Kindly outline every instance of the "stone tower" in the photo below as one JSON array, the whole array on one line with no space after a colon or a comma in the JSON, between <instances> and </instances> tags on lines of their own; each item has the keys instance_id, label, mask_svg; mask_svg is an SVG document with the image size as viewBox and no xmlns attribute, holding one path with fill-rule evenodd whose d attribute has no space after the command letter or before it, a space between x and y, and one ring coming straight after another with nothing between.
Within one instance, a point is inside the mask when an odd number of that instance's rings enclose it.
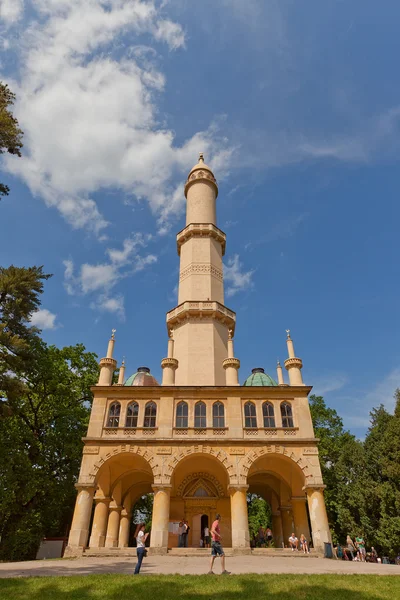
<instances>
[{"instance_id":1,"label":"stone tower","mask_svg":"<svg viewBox=\"0 0 400 600\"><path fill-rule=\"evenodd\" d=\"M150 547L151 553L188 552L179 547L179 522L186 518L191 529L187 542L197 552L205 528L210 526L217 512L222 515L222 534L225 546L238 553L251 553L247 508L247 493L258 494L271 506L271 524L276 548L282 549L292 532L312 538L314 549L320 553L331 539L323 495L324 487L308 401L311 388L303 383L302 360L295 354L293 341L287 329L287 358L284 363L290 383L285 383L281 364L277 365L277 381L258 366L239 386L238 371L241 363L234 355L235 314L224 305L223 267L222 260L225 250L225 235L216 225L217 181L201 155L199 161L190 172L184 189L187 200L186 227L176 235L180 265L178 305L167 314L168 354L161 362L163 375L161 386L145 366L124 380L125 368L122 364L117 383L113 385L115 329L108 344L107 356L101 360L98 384L92 388L94 397L77 486L78 493L66 555L131 555L135 553L133 516L136 502L145 494L154 494Z\"/></svg>"},{"instance_id":2,"label":"stone tower","mask_svg":"<svg viewBox=\"0 0 400 600\"><path fill-rule=\"evenodd\" d=\"M218 186L212 170L204 162L203 154L200 154L199 161L191 170L185 185L185 195L187 199L185 228L177 234L177 249L180 261L178 305L167 314L167 330L173 330L174 344L174 356L179 362L175 381L176 385L225 385L225 374L222 361L227 357L229 331L234 332L236 314L224 305L223 267L222 258L225 252L226 236L216 225L216 201L218 193Z\"/></svg>"}]
</instances>

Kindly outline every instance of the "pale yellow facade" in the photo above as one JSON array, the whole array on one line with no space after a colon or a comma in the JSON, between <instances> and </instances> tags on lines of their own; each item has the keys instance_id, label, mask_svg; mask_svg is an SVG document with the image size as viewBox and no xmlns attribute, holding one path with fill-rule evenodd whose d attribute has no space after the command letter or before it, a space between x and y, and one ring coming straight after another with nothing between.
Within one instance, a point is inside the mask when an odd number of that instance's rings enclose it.
<instances>
[{"instance_id":1,"label":"pale yellow facade","mask_svg":"<svg viewBox=\"0 0 400 600\"><path fill-rule=\"evenodd\" d=\"M239 385L238 371L241 363L234 355L233 339L236 321L236 314L224 304L223 269L222 258L225 252L226 236L216 225L216 201L218 190L214 175L201 156L199 162L190 172L185 187L187 202L186 228L177 235L180 269L178 305L167 313L168 345L167 357L161 361L163 372L162 385L123 385L125 366L121 367L118 384L110 385L117 362L113 359L114 333L110 341L106 357L100 361L99 384L93 389L94 398L77 487L78 492L67 552L70 556L82 554L86 548L125 548L130 544L131 514L136 501L146 493L155 493L150 544L152 552L163 553L178 545L177 524L185 518L190 526L188 546L199 547L204 525L211 525L216 513L220 513L223 544L237 552L250 552L246 494L250 492L263 496L270 503L275 546L287 546L289 534L312 536L314 547L321 552L325 542L331 541L323 494L324 489L308 401L309 388L302 381L302 361L296 357L289 331L287 335L288 358L285 362L290 384L285 384L281 366L277 368L278 383L264 386Z\"/></svg>"}]
</instances>

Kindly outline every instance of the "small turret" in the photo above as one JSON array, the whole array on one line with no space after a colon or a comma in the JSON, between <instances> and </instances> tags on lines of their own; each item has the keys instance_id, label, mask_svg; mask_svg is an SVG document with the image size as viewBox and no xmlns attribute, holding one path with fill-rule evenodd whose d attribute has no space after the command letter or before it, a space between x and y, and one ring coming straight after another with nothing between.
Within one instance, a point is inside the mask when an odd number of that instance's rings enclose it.
<instances>
[{"instance_id":1,"label":"small turret","mask_svg":"<svg viewBox=\"0 0 400 600\"><path fill-rule=\"evenodd\" d=\"M99 363L100 367L100 371L98 383L97 385L102 386L107 386L112 385L113 374L115 370L117 365L117 361L113 358L113 354L115 342L115 336L116 330L113 328L111 337L108 344L107 354L106 357L102 358Z\"/></svg>"},{"instance_id":2,"label":"small turret","mask_svg":"<svg viewBox=\"0 0 400 600\"><path fill-rule=\"evenodd\" d=\"M290 330L286 330L287 338L287 345L289 358L285 360L285 368L287 369L289 377L289 382L291 386L300 386L304 385L302 378L301 370L303 365L301 359L295 356L294 345L292 340L290 336Z\"/></svg>"}]
</instances>

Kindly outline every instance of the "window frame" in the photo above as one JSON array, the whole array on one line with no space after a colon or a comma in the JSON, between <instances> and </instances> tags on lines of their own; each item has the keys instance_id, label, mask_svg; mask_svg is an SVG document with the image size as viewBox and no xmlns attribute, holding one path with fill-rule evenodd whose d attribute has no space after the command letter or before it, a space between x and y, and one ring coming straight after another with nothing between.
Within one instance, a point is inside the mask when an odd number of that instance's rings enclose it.
<instances>
[{"instance_id":1,"label":"window frame","mask_svg":"<svg viewBox=\"0 0 400 600\"><path fill-rule=\"evenodd\" d=\"M188 403L182 400L177 403L175 413L175 427L179 429L187 429L188 427L188 422L189 414ZM178 414L178 412L181 408L183 412L183 414Z\"/></svg>"},{"instance_id":2,"label":"window frame","mask_svg":"<svg viewBox=\"0 0 400 600\"><path fill-rule=\"evenodd\" d=\"M207 427L207 407L206 403L202 401L199 401L195 403L194 412L194 428L197 429L203 429ZM201 409L201 411L205 413L203 414L195 414L197 413L197 409Z\"/></svg>"},{"instance_id":3,"label":"window frame","mask_svg":"<svg viewBox=\"0 0 400 600\"><path fill-rule=\"evenodd\" d=\"M265 401L262 405L263 424L264 428L276 428L276 424L275 415L274 405L270 402L269 401ZM272 415L270 414L266 415L265 412L265 408L268 408L267 407L272 410ZM266 422L270 423L267 426ZM271 420L272 422L274 424L271 424Z\"/></svg>"},{"instance_id":4,"label":"window frame","mask_svg":"<svg viewBox=\"0 0 400 600\"><path fill-rule=\"evenodd\" d=\"M247 400L244 404L244 412L245 428L248 429L257 429L257 412L255 403ZM246 414L247 410L248 409L249 409L248 413L253 413L251 414Z\"/></svg>"},{"instance_id":5,"label":"window frame","mask_svg":"<svg viewBox=\"0 0 400 600\"><path fill-rule=\"evenodd\" d=\"M220 402L222 401L218 401L213 403L212 408L212 421L213 429L221 429L225 428L225 408L224 403ZM223 414L215 414L215 410L218 406L218 411ZM219 409L222 407L222 411Z\"/></svg>"},{"instance_id":6,"label":"window frame","mask_svg":"<svg viewBox=\"0 0 400 600\"><path fill-rule=\"evenodd\" d=\"M294 422L293 411L291 403L287 401L283 401L280 406L281 417L282 421L282 428L289 429L295 428L294 427Z\"/></svg>"},{"instance_id":7,"label":"window frame","mask_svg":"<svg viewBox=\"0 0 400 600\"><path fill-rule=\"evenodd\" d=\"M157 405L154 401L150 401L146 403L145 408L144 415L143 428L147 429L151 429L156 427L157 411ZM154 406L154 414L147 414L149 409L153 409Z\"/></svg>"},{"instance_id":8,"label":"window frame","mask_svg":"<svg viewBox=\"0 0 400 600\"><path fill-rule=\"evenodd\" d=\"M119 426L120 419L121 415L121 406L120 402L116 401L113 401L110 405L108 409L107 419L106 423L106 427L114 428L118 428ZM117 412L113 409L118 409L118 412Z\"/></svg>"},{"instance_id":9,"label":"window frame","mask_svg":"<svg viewBox=\"0 0 400 600\"><path fill-rule=\"evenodd\" d=\"M127 409L125 423L125 427L128 428L132 429L136 429L138 425L139 410L139 406L138 402L134 401L133 401L128 404ZM130 409L136 410L136 414L129 414ZM136 420L135 424L131 424L133 423L131 422L135 420L136 418Z\"/></svg>"}]
</instances>

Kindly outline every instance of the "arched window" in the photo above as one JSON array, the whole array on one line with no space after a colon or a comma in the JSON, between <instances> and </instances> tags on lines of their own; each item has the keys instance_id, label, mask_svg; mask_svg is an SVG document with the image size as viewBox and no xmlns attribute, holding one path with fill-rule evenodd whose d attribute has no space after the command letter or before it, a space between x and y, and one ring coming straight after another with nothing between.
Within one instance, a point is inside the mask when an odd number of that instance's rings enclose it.
<instances>
[{"instance_id":1,"label":"arched window","mask_svg":"<svg viewBox=\"0 0 400 600\"><path fill-rule=\"evenodd\" d=\"M294 427L293 420L293 416L291 404L287 402L283 402L281 405L282 427L285 428L290 428Z\"/></svg>"},{"instance_id":2,"label":"arched window","mask_svg":"<svg viewBox=\"0 0 400 600\"><path fill-rule=\"evenodd\" d=\"M264 402L262 409L263 409L263 414L264 428L275 428L274 408L272 404L268 402Z\"/></svg>"},{"instance_id":3,"label":"arched window","mask_svg":"<svg viewBox=\"0 0 400 600\"><path fill-rule=\"evenodd\" d=\"M177 404L176 409L176 427L179 428L187 428L188 426L188 406L186 402L182 401Z\"/></svg>"},{"instance_id":4,"label":"arched window","mask_svg":"<svg viewBox=\"0 0 400 600\"><path fill-rule=\"evenodd\" d=\"M148 402L145 407L144 424L144 428L154 428L156 425L156 418L157 408L155 403L153 402Z\"/></svg>"},{"instance_id":5,"label":"arched window","mask_svg":"<svg viewBox=\"0 0 400 600\"><path fill-rule=\"evenodd\" d=\"M119 427L120 411L121 407L119 403L117 402L113 402L115 403L112 403L109 409L107 424L107 427Z\"/></svg>"},{"instance_id":6,"label":"arched window","mask_svg":"<svg viewBox=\"0 0 400 600\"><path fill-rule=\"evenodd\" d=\"M195 407L194 426L196 428L206 428L206 405L205 403L200 401L196 403Z\"/></svg>"},{"instance_id":7,"label":"arched window","mask_svg":"<svg viewBox=\"0 0 400 600\"><path fill-rule=\"evenodd\" d=\"M257 426L256 408L253 402L246 402L244 406L245 423L245 427L248 428L256 428Z\"/></svg>"},{"instance_id":8,"label":"arched window","mask_svg":"<svg viewBox=\"0 0 400 600\"><path fill-rule=\"evenodd\" d=\"M137 427L138 417L139 407L138 403L134 402L133 402L129 404L127 409L126 424L125 426L128 428L135 428Z\"/></svg>"},{"instance_id":9,"label":"arched window","mask_svg":"<svg viewBox=\"0 0 400 600\"><path fill-rule=\"evenodd\" d=\"M217 402L213 404L213 428L221 428L225 427L224 409L224 405L220 402Z\"/></svg>"}]
</instances>

